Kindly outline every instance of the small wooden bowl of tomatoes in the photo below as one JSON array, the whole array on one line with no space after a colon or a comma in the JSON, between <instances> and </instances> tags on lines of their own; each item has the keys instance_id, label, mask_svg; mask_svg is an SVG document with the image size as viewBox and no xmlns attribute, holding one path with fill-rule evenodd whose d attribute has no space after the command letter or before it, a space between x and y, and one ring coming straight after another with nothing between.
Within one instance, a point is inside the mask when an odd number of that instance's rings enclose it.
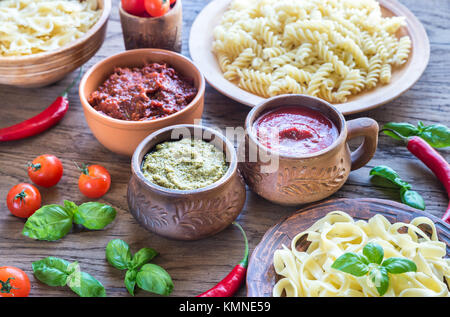
<instances>
[{"instance_id":1,"label":"small wooden bowl of tomatoes","mask_svg":"<svg viewBox=\"0 0 450 317\"><path fill-rule=\"evenodd\" d=\"M181 0L121 0L119 11L125 47L128 50L139 48L159 48L174 51L180 53L182 49L182 7Z\"/></svg>"}]
</instances>

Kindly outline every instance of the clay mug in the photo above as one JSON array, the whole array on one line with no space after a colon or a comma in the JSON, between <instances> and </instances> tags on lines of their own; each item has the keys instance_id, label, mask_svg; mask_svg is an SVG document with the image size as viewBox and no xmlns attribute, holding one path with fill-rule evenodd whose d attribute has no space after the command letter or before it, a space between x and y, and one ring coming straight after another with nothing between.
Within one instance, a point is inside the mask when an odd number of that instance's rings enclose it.
<instances>
[{"instance_id":1,"label":"clay mug","mask_svg":"<svg viewBox=\"0 0 450 317\"><path fill-rule=\"evenodd\" d=\"M305 95L282 95L269 99L255 107L249 112L245 122L245 136L239 147L239 168L247 184L251 190L271 202L282 205L298 205L318 201L331 195L340 189L346 181L351 170L359 169L369 162L376 150L377 146L379 128L377 122L369 118L359 118L354 120L346 121L342 113L329 103L321 99ZM328 147L317 152L297 156L283 155L273 152L258 141L253 123L264 113L284 106L295 106L306 107L318 111L334 122L339 132L337 139ZM355 151L351 152L347 142L357 137L364 137L362 143Z\"/></svg>"}]
</instances>

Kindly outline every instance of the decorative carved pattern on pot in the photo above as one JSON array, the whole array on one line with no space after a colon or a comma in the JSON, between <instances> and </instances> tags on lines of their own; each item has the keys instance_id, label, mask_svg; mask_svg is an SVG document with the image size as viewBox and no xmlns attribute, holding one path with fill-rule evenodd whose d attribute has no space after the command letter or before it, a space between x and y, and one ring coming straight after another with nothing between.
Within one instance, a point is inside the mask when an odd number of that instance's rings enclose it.
<instances>
[{"instance_id":1,"label":"decorative carved pattern on pot","mask_svg":"<svg viewBox=\"0 0 450 317\"><path fill-rule=\"evenodd\" d=\"M190 200L186 199L177 203L176 206L176 214L172 217L174 224L190 231L195 232L202 229L202 227L211 227L220 224L227 223L230 219L234 219L241 209L240 205L242 201L242 193L238 191L230 191L223 196L211 199L195 200Z\"/></svg>"},{"instance_id":2,"label":"decorative carved pattern on pot","mask_svg":"<svg viewBox=\"0 0 450 317\"><path fill-rule=\"evenodd\" d=\"M160 228L167 227L169 223L168 220L168 215L167 211L163 208L157 205L150 202L144 193L143 193L137 188L136 181L132 180L129 184L128 189L128 193L127 197L129 206L131 211L134 216L141 224L150 229L155 228Z\"/></svg>"},{"instance_id":3,"label":"decorative carved pattern on pot","mask_svg":"<svg viewBox=\"0 0 450 317\"><path fill-rule=\"evenodd\" d=\"M264 174L260 172L260 170L261 166L259 164L255 163L246 162L244 163L239 163L239 170L242 176L245 180L248 186L252 187L253 188L257 187L263 180L264 178Z\"/></svg>"},{"instance_id":4,"label":"decorative carved pattern on pot","mask_svg":"<svg viewBox=\"0 0 450 317\"><path fill-rule=\"evenodd\" d=\"M306 166L300 167L285 167L283 171L278 176L277 188L279 192L290 196L295 195L309 195L325 191L333 191L340 187L346 179L346 169L343 165L343 158L338 166L333 166L324 168L310 167Z\"/></svg>"}]
</instances>

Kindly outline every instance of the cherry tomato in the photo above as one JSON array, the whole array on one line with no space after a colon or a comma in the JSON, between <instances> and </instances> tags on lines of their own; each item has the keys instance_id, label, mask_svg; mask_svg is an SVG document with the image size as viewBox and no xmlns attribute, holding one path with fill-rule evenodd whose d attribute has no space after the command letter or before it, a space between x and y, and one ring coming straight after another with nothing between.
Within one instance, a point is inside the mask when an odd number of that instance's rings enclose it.
<instances>
[{"instance_id":1,"label":"cherry tomato","mask_svg":"<svg viewBox=\"0 0 450 317\"><path fill-rule=\"evenodd\" d=\"M127 13L138 16L142 16L146 11L144 3L144 0L121 0L121 3L122 7Z\"/></svg>"},{"instance_id":2,"label":"cherry tomato","mask_svg":"<svg viewBox=\"0 0 450 317\"><path fill-rule=\"evenodd\" d=\"M34 186L30 184L26 183L21 183L11 188L7 195L7 206L11 213L17 217L26 218L30 217L36 210L40 208L41 204L41 195L38 189Z\"/></svg>"},{"instance_id":3,"label":"cherry tomato","mask_svg":"<svg viewBox=\"0 0 450 317\"><path fill-rule=\"evenodd\" d=\"M170 0L170 5L173 5L176 1L177 0Z\"/></svg>"},{"instance_id":4,"label":"cherry tomato","mask_svg":"<svg viewBox=\"0 0 450 317\"><path fill-rule=\"evenodd\" d=\"M103 166L97 165L91 165L87 166L83 164L82 173L79 178L78 183L79 188L82 193L86 196L90 198L98 198L104 195L109 190L111 182L110 174Z\"/></svg>"},{"instance_id":5,"label":"cherry tomato","mask_svg":"<svg viewBox=\"0 0 450 317\"><path fill-rule=\"evenodd\" d=\"M28 277L24 271L18 268L9 266L0 267L0 297L28 297L30 290L30 282Z\"/></svg>"},{"instance_id":6,"label":"cherry tomato","mask_svg":"<svg viewBox=\"0 0 450 317\"><path fill-rule=\"evenodd\" d=\"M56 185L60 180L63 174L63 166L61 162L57 157L53 155L46 154L38 157L33 160L33 162L28 165L28 174L33 183L40 186L45 187L50 187Z\"/></svg>"},{"instance_id":7,"label":"cherry tomato","mask_svg":"<svg viewBox=\"0 0 450 317\"><path fill-rule=\"evenodd\" d=\"M170 7L170 1L168 0L145 0L145 8L148 14L152 16L153 17L157 17L161 16L165 14L169 11Z\"/></svg>"}]
</instances>

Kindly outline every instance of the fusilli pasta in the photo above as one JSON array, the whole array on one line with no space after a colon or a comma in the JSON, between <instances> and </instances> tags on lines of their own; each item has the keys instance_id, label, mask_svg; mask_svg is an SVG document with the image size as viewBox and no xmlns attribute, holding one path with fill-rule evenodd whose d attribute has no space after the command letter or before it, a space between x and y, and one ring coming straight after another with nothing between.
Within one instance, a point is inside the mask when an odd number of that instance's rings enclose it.
<instances>
[{"instance_id":1,"label":"fusilli pasta","mask_svg":"<svg viewBox=\"0 0 450 317\"><path fill-rule=\"evenodd\" d=\"M236 83L243 89L263 97L268 97L288 93L305 93L336 103L346 102L350 96L365 90L373 89L379 84L386 84L390 82L393 69L406 63L411 47L411 40L407 35L397 39L396 32L405 24L404 17L383 17L378 2L374 0L233 0L229 8L225 13L220 24L215 28L213 49L226 79Z\"/></svg>"}]
</instances>

